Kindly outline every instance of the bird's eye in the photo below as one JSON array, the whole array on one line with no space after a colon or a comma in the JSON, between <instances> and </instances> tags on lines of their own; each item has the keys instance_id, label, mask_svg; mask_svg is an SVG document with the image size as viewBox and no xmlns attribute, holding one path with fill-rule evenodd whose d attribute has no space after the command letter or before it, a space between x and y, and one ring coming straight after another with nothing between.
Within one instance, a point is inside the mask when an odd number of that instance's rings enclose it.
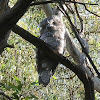
<instances>
[{"instance_id":1,"label":"bird's eye","mask_svg":"<svg viewBox=\"0 0 100 100\"><path fill-rule=\"evenodd\" d=\"M56 22L53 22L53 25L56 25Z\"/></svg>"}]
</instances>

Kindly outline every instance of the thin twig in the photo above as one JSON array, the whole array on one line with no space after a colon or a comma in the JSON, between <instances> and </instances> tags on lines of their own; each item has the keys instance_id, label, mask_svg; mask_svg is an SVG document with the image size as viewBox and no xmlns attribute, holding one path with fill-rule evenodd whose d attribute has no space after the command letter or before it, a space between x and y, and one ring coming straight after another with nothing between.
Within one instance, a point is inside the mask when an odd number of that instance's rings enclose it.
<instances>
[{"instance_id":1,"label":"thin twig","mask_svg":"<svg viewBox=\"0 0 100 100\"><path fill-rule=\"evenodd\" d=\"M74 3L81 4L82 5L86 4L87 5L98 5L98 4L86 3L78 2L74 1L76 2L69 0L70 1L66 0L65 1L65 2Z\"/></svg>"},{"instance_id":2,"label":"thin twig","mask_svg":"<svg viewBox=\"0 0 100 100\"><path fill-rule=\"evenodd\" d=\"M74 14L74 12L71 6L70 5L65 3L65 4L67 8L71 13L72 14Z\"/></svg>"},{"instance_id":3,"label":"thin twig","mask_svg":"<svg viewBox=\"0 0 100 100\"><path fill-rule=\"evenodd\" d=\"M75 13L72 7L71 8L71 4L65 3L65 5L69 11L73 16L74 20L74 24L76 27L77 23Z\"/></svg>"},{"instance_id":4,"label":"thin twig","mask_svg":"<svg viewBox=\"0 0 100 100\"><path fill-rule=\"evenodd\" d=\"M85 10L86 10L92 14L98 17L100 17L100 16L94 13L88 9L87 8L85 4L84 3Z\"/></svg>"},{"instance_id":5,"label":"thin twig","mask_svg":"<svg viewBox=\"0 0 100 100\"><path fill-rule=\"evenodd\" d=\"M76 3L74 3L75 8L77 16L78 16L81 26L80 34L81 33L83 32L83 21L79 14ZM74 0L73 0L74 2L76 1Z\"/></svg>"},{"instance_id":6,"label":"thin twig","mask_svg":"<svg viewBox=\"0 0 100 100\"><path fill-rule=\"evenodd\" d=\"M42 4L54 3L53 1L43 1L41 2L35 2L30 4L30 6L37 5L42 5L40 4L44 5Z\"/></svg>"},{"instance_id":7,"label":"thin twig","mask_svg":"<svg viewBox=\"0 0 100 100\"><path fill-rule=\"evenodd\" d=\"M0 91L0 95L2 95L7 98L7 99L12 100L11 97L10 97L3 92Z\"/></svg>"},{"instance_id":8,"label":"thin twig","mask_svg":"<svg viewBox=\"0 0 100 100\"><path fill-rule=\"evenodd\" d=\"M45 4L52 3L58 3L60 1L58 0L51 0L53 1L48 1L36 2L30 4L30 6L37 5ZM97 4L93 4L87 3L77 2L66 0L63 2L69 3L67 2L71 3L75 3L83 5L99 5Z\"/></svg>"}]
</instances>

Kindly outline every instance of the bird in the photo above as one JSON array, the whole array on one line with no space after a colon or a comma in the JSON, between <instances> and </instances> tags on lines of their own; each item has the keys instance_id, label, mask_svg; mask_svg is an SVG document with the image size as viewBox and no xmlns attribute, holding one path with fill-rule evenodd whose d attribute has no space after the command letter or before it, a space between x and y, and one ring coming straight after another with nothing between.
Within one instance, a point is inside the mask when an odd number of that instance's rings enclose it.
<instances>
[{"instance_id":1,"label":"bird","mask_svg":"<svg viewBox=\"0 0 100 100\"><path fill-rule=\"evenodd\" d=\"M55 14L57 15L53 15L44 19L44 20L40 22L40 26L41 28L40 32L40 36L39 38L45 42L46 44L47 42L48 47L49 47L57 54L64 54L64 50L66 45L66 41L65 36L66 31L65 26L63 22L62 14L58 13ZM53 60L46 54L44 53L46 52L37 48L36 55L37 70L39 75L39 84L44 84L42 85L47 86L49 84L50 80L50 78L54 73L59 63L59 62L53 59Z\"/></svg>"}]
</instances>

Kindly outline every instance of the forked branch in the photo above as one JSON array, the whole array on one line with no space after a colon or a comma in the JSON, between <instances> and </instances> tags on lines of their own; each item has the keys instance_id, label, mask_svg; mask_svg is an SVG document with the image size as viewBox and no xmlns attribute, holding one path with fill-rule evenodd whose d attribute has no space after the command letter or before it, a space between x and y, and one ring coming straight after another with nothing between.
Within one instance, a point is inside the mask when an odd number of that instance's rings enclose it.
<instances>
[{"instance_id":1,"label":"forked branch","mask_svg":"<svg viewBox=\"0 0 100 100\"><path fill-rule=\"evenodd\" d=\"M72 22L69 15L68 14L61 3L59 3L59 4L61 8L63 13L64 13L65 17L67 17L68 21L69 20L71 27L71 28L79 42L81 46L84 53L85 55L86 53L86 55L94 69L98 76L100 76L100 74L97 69L90 56L87 51L85 47L80 39L79 35L77 34L79 34L76 28Z\"/></svg>"}]
</instances>

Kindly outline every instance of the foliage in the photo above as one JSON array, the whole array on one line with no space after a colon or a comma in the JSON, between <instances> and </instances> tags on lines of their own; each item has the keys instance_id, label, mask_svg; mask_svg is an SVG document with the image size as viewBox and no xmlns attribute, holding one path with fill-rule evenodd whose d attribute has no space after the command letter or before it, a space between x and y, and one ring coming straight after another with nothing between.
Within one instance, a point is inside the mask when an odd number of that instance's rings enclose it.
<instances>
[{"instance_id":1,"label":"foliage","mask_svg":"<svg viewBox=\"0 0 100 100\"><path fill-rule=\"evenodd\" d=\"M2 55L0 57L0 90L5 91L5 93L9 95L11 97L16 100L38 100L36 99L43 100L82 100L84 97L84 89L82 84L78 78L74 75L75 74L65 67L61 65L57 68L56 72L52 78L50 84L46 87L44 87L38 84L38 73L37 73L35 68L36 64L36 58L35 60L36 55L35 53L36 49L33 45L24 40L19 36L17 35L12 32L9 39L9 44L14 44L15 48L9 49L11 48L6 48ZM100 30L100 18L95 17L92 15L86 12L79 7L82 17L84 20L85 30L86 36L89 40L90 52L91 57L92 55L93 60L98 67L98 68L100 72L100 67L99 69L100 63L100 54L99 56L100 48L100 34L99 36ZM46 17L40 6L32 6L34 7L30 7L29 11L22 17L18 23L18 25L29 31L34 35L38 37L40 28L39 27L39 22ZM100 16L100 8L99 8L96 6L89 6L88 8L93 11L97 11ZM12 5L15 4L16 0L10 0L10 6L14 6ZM96 93L96 96L97 100L99 100L100 94ZM0 96L0 99L2 100L6 100L4 97ZM96 0L89 0L91 2ZM64 21L67 23L67 20ZM83 0L85 1L87 0Z\"/></svg>"}]
</instances>

